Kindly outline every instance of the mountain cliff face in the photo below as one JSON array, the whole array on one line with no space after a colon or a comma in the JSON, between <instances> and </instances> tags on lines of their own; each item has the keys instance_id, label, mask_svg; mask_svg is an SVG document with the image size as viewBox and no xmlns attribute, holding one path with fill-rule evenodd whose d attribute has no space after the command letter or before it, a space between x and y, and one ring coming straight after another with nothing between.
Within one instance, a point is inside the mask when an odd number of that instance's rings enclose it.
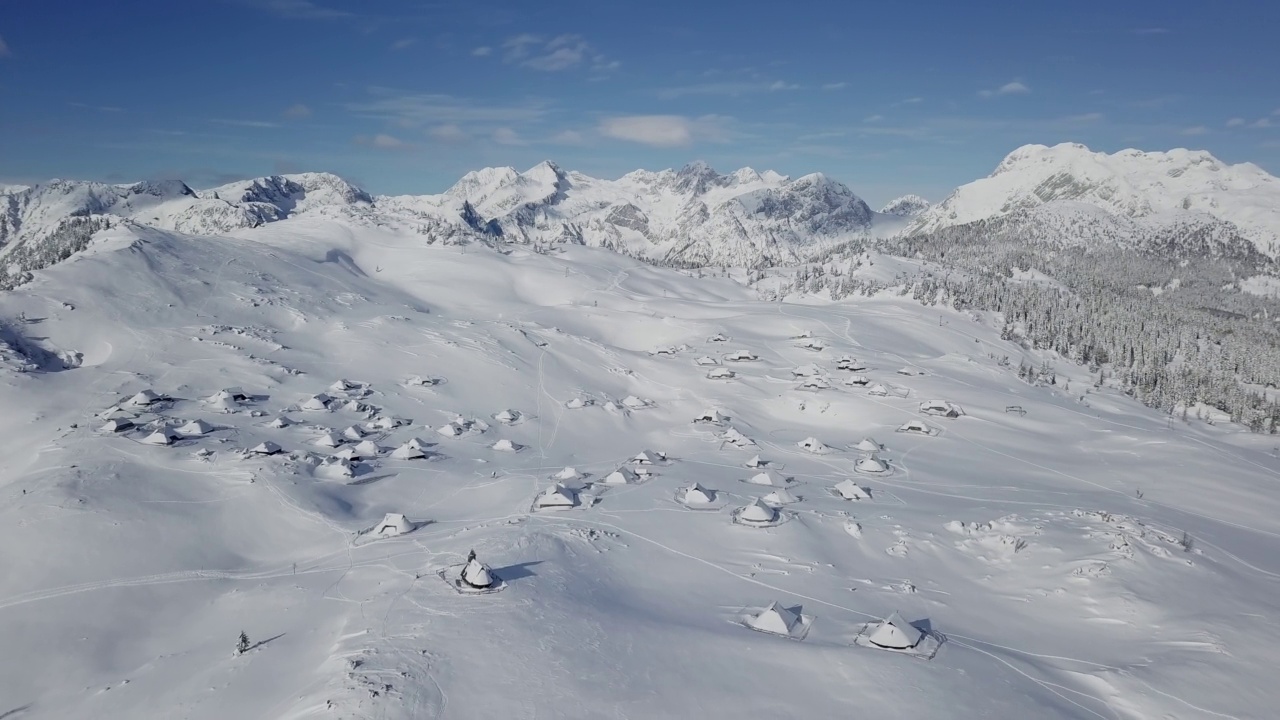
<instances>
[{"instance_id":1,"label":"mountain cliff face","mask_svg":"<svg viewBox=\"0 0 1280 720\"><path fill-rule=\"evenodd\" d=\"M945 201L921 214L907 232L925 233L1007 215L1040 232L1056 232L1068 239L1100 234L1090 227L1080 208L1095 208L1103 214L1090 214L1099 221L1132 225L1156 234L1175 232L1189 224L1207 226L1229 222L1260 253L1273 258L1280 254L1280 181L1252 164L1229 165L1204 152L1177 149L1166 152L1122 151L1114 154L1096 153L1079 144L1027 145L1009 154L989 177L959 187Z\"/></svg>"}]
</instances>

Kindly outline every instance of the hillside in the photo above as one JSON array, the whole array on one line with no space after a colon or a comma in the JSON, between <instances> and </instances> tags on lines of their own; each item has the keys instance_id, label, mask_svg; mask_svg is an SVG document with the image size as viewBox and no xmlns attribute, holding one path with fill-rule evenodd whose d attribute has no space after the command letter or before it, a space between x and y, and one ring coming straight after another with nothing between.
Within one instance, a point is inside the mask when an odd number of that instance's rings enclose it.
<instances>
[{"instance_id":1,"label":"hillside","mask_svg":"<svg viewBox=\"0 0 1280 720\"><path fill-rule=\"evenodd\" d=\"M1259 619L1277 613L1276 467L1265 438L1195 421L1174 423L1061 362L1052 385L1021 382L1016 366L1052 360L1002 338L994 315L922 307L891 292L833 302L762 302L736 278L658 268L597 248L426 244L413 228L370 228L359 213L334 217L294 207L287 218L217 237L122 225L0 299L0 317L11 318L0 362L0 407L22 409L0 415L0 540L9 561L0 578L1 714L24 718L708 717L840 717L853 708L876 718L1266 717L1277 629ZM917 656L865 646L866 627L895 611L926 633ZM472 549L506 585L499 593L463 595L447 582ZM775 601L802 614L793 639L752 631L740 623ZM566 480L575 508L539 511L535 501L569 465L586 477ZM916 262L871 255L862 273L885 280L921 268ZM739 509L768 494L776 509L757 527ZM762 471L745 465L759 454L781 488L745 482ZM712 491L712 503L682 505L693 482ZM268 440L281 446L277 456L245 452ZM476 212L512 203L490 192ZM650 465L631 462L643 450L666 453ZM117 433L102 428L112 417L136 424ZM233 652L241 630L251 639L247 653ZM897 431L913 421L930 434ZM387 513L405 515L383 533Z\"/></svg>"}]
</instances>

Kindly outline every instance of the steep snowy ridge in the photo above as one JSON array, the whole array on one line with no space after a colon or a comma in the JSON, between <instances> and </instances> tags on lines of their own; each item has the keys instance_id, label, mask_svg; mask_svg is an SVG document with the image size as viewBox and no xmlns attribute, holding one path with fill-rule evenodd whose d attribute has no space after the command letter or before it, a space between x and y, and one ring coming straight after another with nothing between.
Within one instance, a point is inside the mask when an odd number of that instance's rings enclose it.
<instances>
[{"instance_id":1,"label":"steep snowy ridge","mask_svg":"<svg viewBox=\"0 0 1280 720\"><path fill-rule=\"evenodd\" d=\"M1091 205L1117 216L1133 219L1156 230L1186 221L1187 214L1200 214L1234 224L1259 252L1275 258L1280 252L1280 181L1251 163L1232 165L1221 162L1206 152L1176 149L1165 152L1145 152L1129 149L1114 154L1096 153L1077 143L1053 146L1027 145L1009 154L989 177L961 186L943 202L922 214L908 231L920 233L1069 201Z\"/></svg>"},{"instance_id":2,"label":"steep snowy ridge","mask_svg":"<svg viewBox=\"0 0 1280 720\"><path fill-rule=\"evenodd\" d=\"M168 209L184 207L195 200L196 194L182 182L143 182L127 185L111 185L102 183L56 180L0 196L3 212L0 216L0 247L19 238L34 236L57 225L67 217L107 214L129 217L148 214L157 217Z\"/></svg>"},{"instance_id":3,"label":"steep snowy ridge","mask_svg":"<svg viewBox=\"0 0 1280 720\"><path fill-rule=\"evenodd\" d=\"M285 215L327 205L345 205L370 204L374 201L365 191L332 174L326 173L303 173L294 175L272 176L228 184L199 193L201 198L222 200L237 206L253 203L274 205Z\"/></svg>"},{"instance_id":4,"label":"steep snowy ridge","mask_svg":"<svg viewBox=\"0 0 1280 720\"><path fill-rule=\"evenodd\" d=\"M0 268L0 289L8 289L29 277L29 273L60 261L84 248L89 239L84 233L112 224L110 218L162 229L169 229L191 234L225 234L282 220L300 213L367 212L373 200L366 192L327 172L256 178L198 192L178 180L148 181L125 185L59 180L0 194L0 259L8 264Z\"/></svg>"},{"instance_id":5,"label":"steep snowy ridge","mask_svg":"<svg viewBox=\"0 0 1280 720\"><path fill-rule=\"evenodd\" d=\"M879 211L883 214L905 217L915 217L927 211L932 205L925 199L916 194L908 194L897 198L886 205Z\"/></svg>"}]
</instances>

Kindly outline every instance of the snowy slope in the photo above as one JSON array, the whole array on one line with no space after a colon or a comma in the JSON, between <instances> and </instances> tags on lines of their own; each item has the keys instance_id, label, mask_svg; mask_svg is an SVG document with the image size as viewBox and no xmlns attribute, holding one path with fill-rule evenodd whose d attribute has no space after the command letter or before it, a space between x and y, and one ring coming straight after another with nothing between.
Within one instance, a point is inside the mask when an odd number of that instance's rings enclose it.
<instances>
[{"instance_id":1,"label":"snowy slope","mask_svg":"<svg viewBox=\"0 0 1280 720\"><path fill-rule=\"evenodd\" d=\"M915 194L908 194L895 199L890 202L879 211L883 214L907 217L914 217L920 215L931 207L930 203L925 199Z\"/></svg>"},{"instance_id":2,"label":"snowy slope","mask_svg":"<svg viewBox=\"0 0 1280 720\"><path fill-rule=\"evenodd\" d=\"M122 185L58 180L0 195L0 267L0 291L24 283L30 272L56 263L82 250L98 227L123 222L190 233L222 234L281 220L299 213L330 215L368 214L372 200L364 191L329 173L309 173L247 180L198 193L179 181L144 182ZM436 234L446 241L450 230Z\"/></svg>"},{"instance_id":3,"label":"snowy slope","mask_svg":"<svg viewBox=\"0 0 1280 720\"><path fill-rule=\"evenodd\" d=\"M110 185L101 183L53 180L45 184L23 189L0 196L0 241L1 245L42 233L55 226L67 217L104 214L132 217L136 215L164 216L169 208L185 208L195 200L195 192L180 182L140 183L129 185Z\"/></svg>"},{"instance_id":4,"label":"snowy slope","mask_svg":"<svg viewBox=\"0 0 1280 720\"><path fill-rule=\"evenodd\" d=\"M1269 718L1277 696L1269 679L1277 661L1280 561L1276 461L1265 438L1204 425L1175 423L1060 367L1057 388L1022 384L999 357L1030 358L986 321L889 295L834 304L763 303L732 281L653 268L608 251L570 245L552 254L423 243L417 231L370 227L359 217L301 214L222 238L116 226L83 252L0 299L17 354L1 354L0 431L0 638L0 715L17 718L252 718L761 717L992 718ZM432 458L400 461L383 453L350 479L328 474L313 462L336 451L315 443L323 434L397 416L405 427L366 427L374 444L392 449L417 436ZM531 512L532 501L570 464L596 482L645 448L668 453L643 484L589 487L573 510ZM152 429L103 433L104 413L147 387L170 399L150 408L122 407L141 426L205 420L214 430L167 447L144 444ZM865 624L896 610L943 642L930 660L857 645ZM775 528L734 524L733 510L764 493L743 463L758 453L793 481ZM462 596L440 578L474 549L507 584L498 594ZM813 618L801 642L747 630L742 617L775 601ZM81 358L74 370L18 373L23 347ZM873 475L854 470L864 436L878 440L890 472ZM364 533L391 511L422 525L405 535L376 539ZM884 396L844 383L836 359L851 354ZM719 505L693 511L675 500L694 481L715 491ZM791 370L814 363L832 388L802 392ZM955 420L920 414L921 403L940 399L963 408ZM232 386L253 399L220 409L205 398ZM321 391L338 399L329 411L302 410L304 400ZM287 454L256 458L239 452L270 439ZM735 371L730 380L709 380L701 355ZM850 479L871 497L849 502L833 492ZM742 450L718 439L731 426L756 444ZM940 431L933 437L894 431L913 419ZM690 422L710 408L730 417L722 427ZM232 652L241 629L258 645L239 657ZM437 431L460 417L471 429L454 438ZM813 455L796 444L812 436L831 450ZM758 355L756 362L726 361L738 349ZM669 357L650 353L659 346L688 347ZM271 427L281 413L298 424Z\"/></svg>"},{"instance_id":5,"label":"snowy slope","mask_svg":"<svg viewBox=\"0 0 1280 720\"><path fill-rule=\"evenodd\" d=\"M1280 181L1253 164L1227 165L1205 152L1176 149L1165 152L1126 150L1111 155L1093 152L1079 143L1052 146L1026 145L1009 154L989 177L961 186L943 202L924 213L912 227L912 232L925 232L1022 211L1030 211L1064 201L1087 204L1117 216L1141 222L1157 229L1198 216L1232 223L1261 253L1275 258L1280 252Z\"/></svg>"}]
</instances>

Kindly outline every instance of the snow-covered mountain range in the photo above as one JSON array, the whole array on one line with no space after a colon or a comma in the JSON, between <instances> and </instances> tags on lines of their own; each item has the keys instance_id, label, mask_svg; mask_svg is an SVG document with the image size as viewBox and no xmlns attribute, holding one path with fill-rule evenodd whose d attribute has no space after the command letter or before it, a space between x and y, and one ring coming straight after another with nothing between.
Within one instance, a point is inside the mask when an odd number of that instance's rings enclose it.
<instances>
[{"instance_id":1,"label":"snow-covered mountain range","mask_svg":"<svg viewBox=\"0 0 1280 720\"><path fill-rule=\"evenodd\" d=\"M0 189L0 244L33 237L47 232L69 216L111 215L130 219L145 225L193 234L210 234L257 226L325 206L369 206L373 200L368 194L334 175L323 173L305 173L285 176L274 176L238 182L199 192L176 180L116 185L93 182L58 180L35 186Z\"/></svg>"},{"instance_id":2,"label":"snow-covered mountain range","mask_svg":"<svg viewBox=\"0 0 1280 720\"><path fill-rule=\"evenodd\" d=\"M1113 227L1124 232L1161 234L1194 226L1210 229L1229 222L1261 253L1273 258L1280 254L1280 181L1252 163L1229 165L1204 152L1176 149L1165 152L1145 152L1129 149L1114 154L1096 153L1079 144L1066 143L1054 146L1026 145L1009 154L990 176L959 187L943 202L921 214L908 231L918 233L1000 217L1012 217L1025 227L1032 227L1070 241L1083 235L1114 236Z\"/></svg>"},{"instance_id":3,"label":"snow-covered mountain range","mask_svg":"<svg viewBox=\"0 0 1280 720\"><path fill-rule=\"evenodd\" d=\"M216 234L258 226L301 214L335 214L368 224L418 227L424 234L475 235L527 243L573 242L678 262L743 266L764 262L779 264L795 261L807 247L869 233L877 225L896 230L896 218L879 216L846 186L818 173L792 179L771 171L760 173L747 167L723 176L701 162L676 170L632 172L616 180L601 180L544 162L522 173L512 168L489 168L469 173L441 195L373 197L332 174L314 173L259 178L198 192L178 181L127 185L57 181L5 194L4 214L0 218L0 244L40 240L67 217L110 214L155 227L196 234Z\"/></svg>"},{"instance_id":4,"label":"snow-covered mountain range","mask_svg":"<svg viewBox=\"0 0 1280 720\"><path fill-rule=\"evenodd\" d=\"M436 242L479 240L536 244L571 243L602 247L645 258L681 264L747 267L797 263L827 245L850 239L925 233L982 222L981 232L997 231L1057 246L1119 243L1154 251L1174 250L1192 256L1205 252L1237 256L1256 252L1274 259L1280 251L1280 181L1252 164L1229 165L1199 151L1093 153L1080 144L1028 145L1009 154L989 177L961 186L936 207L916 195L901 196L876 213L848 187L818 172L797 178L745 168L722 175L700 161L677 170L635 171L611 181L565 170L548 161L522 172L508 166L471 171L441 195L375 196L334 175L323 173L269 176L197 192L179 180L122 185L56 180L37 186L0 188L0 257L11 276L49 265L82 248L86 240L66 238L96 231L97 225L66 226L70 218L113 216L142 225L200 235L225 234L298 216L329 217L353 224L411 230Z\"/></svg>"}]
</instances>

